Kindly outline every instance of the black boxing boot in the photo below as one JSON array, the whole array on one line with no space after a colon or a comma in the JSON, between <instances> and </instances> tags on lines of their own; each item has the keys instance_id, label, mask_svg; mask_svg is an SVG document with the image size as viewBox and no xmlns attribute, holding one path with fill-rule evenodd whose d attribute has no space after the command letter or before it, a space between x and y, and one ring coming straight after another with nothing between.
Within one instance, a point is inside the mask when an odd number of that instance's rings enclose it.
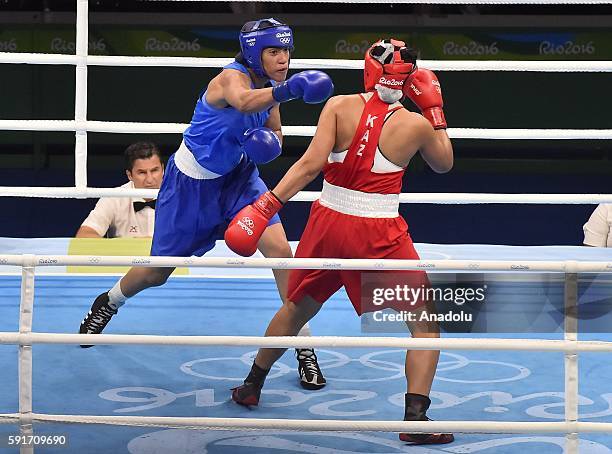
<instances>
[{"instance_id":1,"label":"black boxing boot","mask_svg":"<svg viewBox=\"0 0 612 454\"><path fill-rule=\"evenodd\" d=\"M310 390L317 390L322 388L326 385L326 381L319 366L316 354L312 348L299 348L295 350L298 363L298 371L300 378L300 383L303 388Z\"/></svg>"},{"instance_id":2,"label":"black boxing boot","mask_svg":"<svg viewBox=\"0 0 612 454\"><path fill-rule=\"evenodd\" d=\"M257 366L254 361L250 373L244 381L242 385L232 389L232 400L241 405L247 406L257 406L260 398L262 388L269 370L263 369Z\"/></svg>"},{"instance_id":3,"label":"black boxing boot","mask_svg":"<svg viewBox=\"0 0 612 454\"><path fill-rule=\"evenodd\" d=\"M429 421L426 412L432 402L428 397L423 395L410 393L405 393L405 410L404 421ZM415 444L445 444L454 441L454 434L433 433L429 434L423 433L400 433L399 437L401 441L408 442Z\"/></svg>"},{"instance_id":4,"label":"black boxing boot","mask_svg":"<svg viewBox=\"0 0 612 454\"><path fill-rule=\"evenodd\" d=\"M93 303L90 310L80 325L79 334L100 334L112 318L118 311L118 306L109 302L108 292L104 292L97 297ZM94 345L81 345L82 348L88 348Z\"/></svg>"}]
</instances>

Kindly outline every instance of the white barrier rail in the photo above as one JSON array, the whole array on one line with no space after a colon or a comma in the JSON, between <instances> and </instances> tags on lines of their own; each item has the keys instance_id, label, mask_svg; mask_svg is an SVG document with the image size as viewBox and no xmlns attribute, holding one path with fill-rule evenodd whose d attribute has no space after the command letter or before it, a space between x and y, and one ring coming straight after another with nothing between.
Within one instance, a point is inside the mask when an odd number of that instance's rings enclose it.
<instances>
[{"instance_id":1,"label":"white barrier rail","mask_svg":"<svg viewBox=\"0 0 612 454\"><path fill-rule=\"evenodd\" d=\"M63 255L27 255L0 255L0 265L19 266L82 266L124 266L169 267L242 268L289 269L323 269L346 270L418 270L430 272L452 271L489 272L511 272L612 273L612 262L584 261L515 261L505 260L501 261L491 260L480 261L476 260L410 260L388 259L341 259L295 258L209 257L111 256Z\"/></svg>"}]
</instances>

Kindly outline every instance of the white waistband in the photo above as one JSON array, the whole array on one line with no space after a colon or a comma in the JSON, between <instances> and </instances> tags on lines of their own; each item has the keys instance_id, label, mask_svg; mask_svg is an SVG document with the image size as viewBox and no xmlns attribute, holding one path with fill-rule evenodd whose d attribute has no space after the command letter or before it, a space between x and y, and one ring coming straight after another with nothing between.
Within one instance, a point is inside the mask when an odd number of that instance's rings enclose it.
<instances>
[{"instance_id":1,"label":"white waistband","mask_svg":"<svg viewBox=\"0 0 612 454\"><path fill-rule=\"evenodd\" d=\"M336 186L323 179L323 187L319 203L328 208L341 213L355 216L371 218L393 218L399 216L399 194L387 194L367 193Z\"/></svg>"},{"instance_id":2,"label":"white waistband","mask_svg":"<svg viewBox=\"0 0 612 454\"><path fill-rule=\"evenodd\" d=\"M221 175L208 170L199 164L191 152L182 141L181 144L176 152L174 156L174 161L177 168L184 174L194 179L214 179L220 177Z\"/></svg>"}]
</instances>

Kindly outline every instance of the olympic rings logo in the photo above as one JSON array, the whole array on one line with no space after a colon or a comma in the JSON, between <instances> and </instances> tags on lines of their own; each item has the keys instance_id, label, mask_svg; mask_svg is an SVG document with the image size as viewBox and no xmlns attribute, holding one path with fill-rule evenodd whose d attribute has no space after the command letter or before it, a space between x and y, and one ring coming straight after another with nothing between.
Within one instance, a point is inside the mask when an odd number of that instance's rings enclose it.
<instances>
[{"instance_id":1,"label":"olympic rings logo","mask_svg":"<svg viewBox=\"0 0 612 454\"><path fill-rule=\"evenodd\" d=\"M278 40L283 44L289 44L291 42L291 38L282 38Z\"/></svg>"},{"instance_id":2,"label":"olympic rings logo","mask_svg":"<svg viewBox=\"0 0 612 454\"><path fill-rule=\"evenodd\" d=\"M446 352L441 352L441 359L437 367L436 379L447 382L469 384L483 384L519 381L529 376L531 372L528 368L515 364L506 362L486 360L472 360L458 354ZM325 370L327 380L331 382L362 383L364 379L358 378L350 378L352 374L342 373L334 374L332 370L344 367L355 362L371 369L382 371L379 377L369 376L368 381L373 382L378 382L404 378L404 366L403 358L404 350L387 350L371 352L354 359L345 354L334 351L317 349L320 367ZM180 370L185 374L210 380L229 381L242 381L243 372L238 376L216 375L209 372L216 369L208 365L210 363L232 361L237 361L248 368L252 363L257 352L251 351L239 357L225 357L203 358L187 362L180 366ZM475 379L449 377L445 372L471 367L482 368L488 374L494 375L483 379L483 372L478 372ZM276 361L267 379L280 377L290 372L292 368L280 361ZM225 371L230 370L227 366L219 369ZM391 358L385 359L380 359L386 355ZM503 370L514 371L508 374Z\"/></svg>"},{"instance_id":3,"label":"olympic rings logo","mask_svg":"<svg viewBox=\"0 0 612 454\"><path fill-rule=\"evenodd\" d=\"M243 217L242 220L243 223L250 228L253 228L254 226L254 222L251 218L247 217Z\"/></svg>"},{"instance_id":4,"label":"olympic rings logo","mask_svg":"<svg viewBox=\"0 0 612 454\"><path fill-rule=\"evenodd\" d=\"M436 375L436 380L465 384L479 384L479 391L464 394L436 391L431 391L432 409L442 409L456 407L472 400L486 398L488 404L481 410L492 413L507 411L515 404L537 399L537 404L524 409L528 415L539 418L558 419L563 417L564 396L562 392L528 392L524 394L514 394L497 390L486 390L481 385L522 380L532 374L529 369L518 364L488 360L473 360L459 354L442 352ZM332 387L315 394L288 389L275 389L272 381L293 372L293 368L279 361L273 367L268 377L269 387L262 391L267 396L261 406L269 408L289 407L306 405L304 410L317 416L346 417L360 417L377 413L365 402L379 398L379 393L369 390ZM227 401L225 386L220 384L224 391L219 395L219 386L209 383L207 388L175 392L167 389L142 386L134 386L114 388L102 392L98 395L105 400L129 405L114 409L114 413L132 413L170 405L180 399L195 399L195 405L199 409L223 406ZM353 362L381 372L376 377L376 372L365 372L368 382L379 382L397 379L404 381L404 350L389 350L369 353L358 357L351 357L342 353L326 350L318 350L319 360L329 382L354 383L357 389L363 382L363 377L357 380L348 368L335 372L340 368ZM216 381L240 383L248 370L257 352L251 351L239 356L201 358L183 363L179 368L183 373L209 381ZM583 414L583 418L596 418L612 415L612 402L609 398L610 394L602 394L601 398L608 400L608 409ZM402 408L404 403L404 391L387 395L386 399L393 405ZM360 408L345 408L344 403L364 401ZM593 403L590 399L578 396L580 405L589 405ZM453 377L448 373L469 367ZM389 390L394 388L389 384L380 389ZM547 399L548 403L542 404L542 399Z\"/></svg>"},{"instance_id":5,"label":"olympic rings logo","mask_svg":"<svg viewBox=\"0 0 612 454\"><path fill-rule=\"evenodd\" d=\"M101 258L99 257L90 257L89 259L89 263L96 264L100 263L101 262Z\"/></svg>"}]
</instances>

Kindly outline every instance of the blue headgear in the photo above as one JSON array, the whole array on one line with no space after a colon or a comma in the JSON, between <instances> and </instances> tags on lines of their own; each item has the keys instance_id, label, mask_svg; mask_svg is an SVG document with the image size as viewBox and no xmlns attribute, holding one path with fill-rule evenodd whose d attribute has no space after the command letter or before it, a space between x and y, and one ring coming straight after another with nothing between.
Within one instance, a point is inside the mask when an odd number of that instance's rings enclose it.
<instances>
[{"instance_id":1,"label":"blue headgear","mask_svg":"<svg viewBox=\"0 0 612 454\"><path fill-rule=\"evenodd\" d=\"M292 52L294 48L293 43L293 34L291 29L286 25L273 18L269 18L256 21L251 21L246 23L241 30L239 39L242 55L247 64L258 77L270 78L265 73L263 69L261 58L262 51L266 48L272 47L279 48L287 48Z\"/></svg>"}]
</instances>

